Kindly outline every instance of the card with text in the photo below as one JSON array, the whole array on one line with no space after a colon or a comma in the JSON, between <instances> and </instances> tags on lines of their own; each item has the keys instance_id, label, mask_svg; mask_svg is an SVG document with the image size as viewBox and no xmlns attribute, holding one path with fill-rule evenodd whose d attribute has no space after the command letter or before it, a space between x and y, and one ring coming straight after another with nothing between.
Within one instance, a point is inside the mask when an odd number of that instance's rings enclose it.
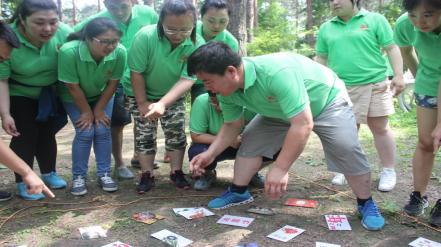
<instances>
[{"instance_id":1,"label":"card with text","mask_svg":"<svg viewBox=\"0 0 441 247\"><path fill-rule=\"evenodd\" d=\"M328 225L328 228L331 230L352 230L346 216L344 215L325 215L325 218Z\"/></svg>"},{"instance_id":2,"label":"card with text","mask_svg":"<svg viewBox=\"0 0 441 247\"><path fill-rule=\"evenodd\" d=\"M212 216L215 215L215 214L208 210L204 208L200 208L202 209L198 209L189 211L183 211L179 212L179 214L188 219L194 219L208 216Z\"/></svg>"},{"instance_id":3,"label":"card with text","mask_svg":"<svg viewBox=\"0 0 441 247\"><path fill-rule=\"evenodd\" d=\"M222 218L217 221L217 223L222 224L237 226L243 227L247 227L251 224L254 219L255 218L240 217L238 216L224 215Z\"/></svg>"},{"instance_id":4,"label":"card with text","mask_svg":"<svg viewBox=\"0 0 441 247\"><path fill-rule=\"evenodd\" d=\"M341 247L341 245L332 244L320 242L316 242L316 247Z\"/></svg>"},{"instance_id":5,"label":"card with text","mask_svg":"<svg viewBox=\"0 0 441 247\"><path fill-rule=\"evenodd\" d=\"M103 247L133 247L127 244L125 244L119 241L112 243L102 246Z\"/></svg>"},{"instance_id":6,"label":"card with text","mask_svg":"<svg viewBox=\"0 0 441 247\"><path fill-rule=\"evenodd\" d=\"M409 244L410 246L419 247L441 247L441 244L437 242L427 239L421 237L417 239L410 243Z\"/></svg>"},{"instance_id":7,"label":"card with text","mask_svg":"<svg viewBox=\"0 0 441 247\"><path fill-rule=\"evenodd\" d=\"M160 240L172 246L183 247L188 245L192 243L193 241L190 240L177 234L172 232L165 229L163 230L158 232L151 235L151 236Z\"/></svg>"},{"instance_id":8,"label":"card with text","mask_svg":"<svg viewBox=\"0 0 441 247\"><path fill-rule=\"evenodd\" d=\"M315 208L317 205L317 201L306 200L300 199L287 199L287 202L284 204L287 205L293 206L304 207Z\"/></svg>"},{"instance_id":9,"label":"card with text","mask_svg":"<svg viewBox=\"0 0 441 247\"><path fill-rule=\"evenodd\" d=\"M299 235L305 231L306 230L298 228L291 226L287 225L266 237L274 239L284 242L287 242L293 238Z\"/></svg>"}]
</instances>

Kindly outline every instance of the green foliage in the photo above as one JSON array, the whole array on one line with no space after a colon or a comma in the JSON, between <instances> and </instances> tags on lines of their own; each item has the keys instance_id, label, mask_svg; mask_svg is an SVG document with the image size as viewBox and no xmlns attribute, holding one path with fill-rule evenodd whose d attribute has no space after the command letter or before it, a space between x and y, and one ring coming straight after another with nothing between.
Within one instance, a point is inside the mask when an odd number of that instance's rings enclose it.
<instances>
[{"instance_id":1,"label":"green foliage","mask_svg":"<svg viewBox=\"0 0 441 247\"><path fill-rule=\"evenodd\" d=\"M12 16L20 0L1 0L1 16L7 23L9 20Z\"/></svg>"}]
</instances>

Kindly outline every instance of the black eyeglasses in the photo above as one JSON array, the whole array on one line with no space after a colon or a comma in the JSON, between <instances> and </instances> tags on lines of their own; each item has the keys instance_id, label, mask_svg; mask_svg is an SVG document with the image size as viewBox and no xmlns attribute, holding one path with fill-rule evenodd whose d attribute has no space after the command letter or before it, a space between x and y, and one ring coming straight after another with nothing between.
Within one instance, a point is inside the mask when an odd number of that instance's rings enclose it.
<instances>
[{"instance_id":1,"label":"black eyeglasses","mask_svg":"<svg viewBox=\"0 0 441 247\"><path fill-rule=\"evenodd\" d=\"M103 41L96 39L98 38L93 37L91 37L95 40L99 42L102 46L107 47L111 44L116 47L120 42L121 44L121 39L120 39L113 41Z\"/></svg>"}]
</instances>

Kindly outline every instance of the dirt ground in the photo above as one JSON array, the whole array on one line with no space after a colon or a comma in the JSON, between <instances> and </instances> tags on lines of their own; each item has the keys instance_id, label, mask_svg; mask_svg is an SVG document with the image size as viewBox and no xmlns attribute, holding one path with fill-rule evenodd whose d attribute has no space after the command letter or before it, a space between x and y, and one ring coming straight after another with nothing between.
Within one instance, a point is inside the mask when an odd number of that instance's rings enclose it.
<instances>
[{"instance_id":1,"label":"dirt ground","mask_svg":"<svg viewBox=\"0 0 441 247\"><path fill-rule=\"evenodd\" d=\"M191 246L205 246L228 247L255 242L260 246L315 246L316 241L348 246L404 246L421 236L441 243L441 233L418 224L393 212L401 212L412 189L411 161L416 142L416 124L414 118L408 115L402 120L398 120L404 113L400 112L391 122L396 135L398 151L396 169L398 176L397 186L392 192L384 193L377 190L381 169L371 134L365 126L360 130L360 140L372 166L372 193L377 204L382 206L381 212L387 223L381 231L368 231L360 223L360 216L356 210L356 201L332 191L310 183L294 176L290 176L290 183L297 183L288 187L287 195L280 200L273 201L265 197L264 192L255 188L250 188L255 199L254 203L221 210L211 210L215 216L189 220L174 215L172 208L183 207L206 207L210 200L224 192L229 187L233 174L233 165L232 161L220 163L217 169L218 179L209 191L203 192L192 190L178 191L169 182L169 164L163 164L155 171L156 185L152 193L141 195L135 194L135 187L141 170L129 167L137 177L133 181L119 181L119 190L113 193L104 192L97 186L93 152L90 158L89 176L87 180L88 192L85 196L72 196L69 191L72 183L71 166L71 147L74 134L72 125L68 124L57 136L59 152L57 170L58 174L68 182L68 188L54 191L56 197L51 199L47 196L39 203L22 204L23 200L17 196L8 201L0 203L0 223L19 210L34 205L34 207L18 212L14 218L7 220L0 229L0 246L100 246L118 241L134 246L164 246L163 242L149 236L163 229L167 229L194 241ZM309 180L323 180L316 182L353 196L349 186L337 186L330 184L334 173L327 171L321 145L319 139L313 133L305 150L299 159L289 171ZM304 233L286 243L267 238L266 236L286 225L306 229ZM331 231L327 229L324 214L346 214L353 231ZM429 185L428 195L431 206L441 197L440 180L440 155L438 155L433 175ZM255 218L249 227L245 228L216 224L222 216L227 214ZM107 231L107 238L87 240L81 238L78 227L101 226ZM166 217L150 226L130 219L132 215L146 210ZM133 150L132 124L125 128L123 153L126 163L129 165ZM13 173L6 169L0 169L0 188L4 190L15 191ZM317 208L307 208L283 206L287 198L314 200L318 202ZM281 212L275 216L267 216L252 214L245 211L251 205L256 205L273 208ZM159 133L157 159L161 162L165 146L161 129ZM422 222L427 222L429 209L426 215L417 218ZM188 160L186 156L183 170L188 172ZM1 138L8 142L10 138L2 131ZM16 218L34 212L39 214ZM262 171L263 176L267 173L268 168ZM61 211L44 213L49 210ZM198 195L202 197L184 197Z\"/></svg>"}]
</instances>

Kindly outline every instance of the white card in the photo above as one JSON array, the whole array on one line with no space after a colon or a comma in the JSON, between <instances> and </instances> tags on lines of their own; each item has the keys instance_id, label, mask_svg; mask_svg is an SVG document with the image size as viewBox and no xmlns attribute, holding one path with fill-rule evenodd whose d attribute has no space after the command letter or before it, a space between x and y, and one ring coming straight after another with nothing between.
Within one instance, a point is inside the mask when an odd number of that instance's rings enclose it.
<instances>
[{"instance_id":1,"label":"white card","mask_svg":"<svg viewBox=\"0 0 441 247\"><path fill-rule=\"evenodd\" d=\"M188 245L192 243L193 241L174 233L165 229L163 230L158 232L151 235L151 236L169 244L169 245L179 247L183 247Z\"/></svg>"},{"instance_id":2,"label":"white card","mask_svg":"<svg viewBox=\"0 0 441 247\"><path fill-rule=\"evenodd\" d=\"M254 218L241 217L237 216L228 215L224 215L222 218L217 221L217 223L222 224L237 226L243 227L247 227L251 224L254 219Z\"/></svg>"},{"instance_id":3,"label":"white card","mask_svg":"<svg viewBox=\"0 0 441 247\"><path fill-rule=\"evenodd\" d=\"M125 244L119 241L113 243L111 243L101 247L133 247L127 244Z\"/></svg>"},{"instance_id":4,"label":"white card","mask_svg":"<svg viewBox=\"0 0 441 247\"><path fill-rule=\"evenodd\" d=\"M410 243L409 244L410 246L419 247L441 247L441 244L437 242L427 239L421 237L417 239Z\"/></svg>"},{"instance_id":5,"label":"white card","mask_svg":"<svg viewBox=\"0 0 441 247\"><path fill-rule=\"evenodd\" d=\"M202 207L194 207L192 208L173 208L173 210L177 217L178 216L183 216L180 213L180 212L185 211L189 211L201 209L206 209Z\"/></svg>"},{"instance_id":6,"label":"white card","mask_svg":"<svg viewBox=\"0 0 441 247\"><path fill-rule=\"evenodd\" d=\"M346 216L344 215L325 215L325 218L328 225L328 228L331 230L352 230L350 226Z\"/></svg>"},{"instance_id":7,"label":"white card","mask_svg":"<svg viewBox=\"0 0 441 247\"><path fill-rule=\"evenodd\" d=\"M316 247L341 247L341 245L332 244L320 242L316 242Z\"/></svg>"},{"instance_id":8,"label":"white card","mask_svg":"<svg viewBox=\"0 0 441 247\"><path fill-rule=\"evenodd\" d=\"M299 235L305 231L306 230L298 228L291 226L287 225L266 237L274 239L284 242L287 242L293 238Z\"/></svg>"},{"instance_id":9,"label":"white card","mask_svg":"<svg viewBox=\"0 0 441 247\"><path fill-rule=\"evenodd\" d=\"M202 208L200 209L188 211L181 211L178 213L188 219L193 219L198 218L215 215L215 214L208 210L204 208Z\"/></svg>"},{"instance_id":10,"label":"white card","mask_svg":"<svg viewBox=\"0 0 441 247\"><path fill-rule=\"evenodd\" d=\"M93 227L89 227L79 228L80 233L83 239L88 240L88 239L99 238L103 238L107 237L105 232L104 231L101 226L91 226Z\"/></svg>"}]
</instances>

